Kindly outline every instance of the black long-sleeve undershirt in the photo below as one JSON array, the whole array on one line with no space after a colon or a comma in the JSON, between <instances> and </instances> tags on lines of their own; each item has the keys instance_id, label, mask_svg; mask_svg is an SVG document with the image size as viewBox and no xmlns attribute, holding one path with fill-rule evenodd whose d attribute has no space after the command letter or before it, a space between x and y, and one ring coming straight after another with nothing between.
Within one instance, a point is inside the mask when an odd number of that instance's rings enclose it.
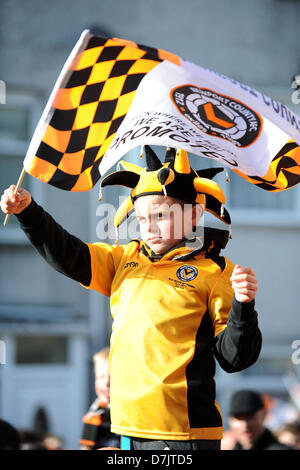
<instances>
[{"instance_id":1,"label":"black long-sleeve undershirt","mask_svg":"<svg viewBox=\"0 0 300 470\"><path fill-rule=\"evenodd\" d=\"M232 303L232 307L229 314L229 318L227 322L227 327L216 336L213 349L214 354L220 365L226 372L237 372L247 368L256 362L260 352L262 344L262 336L258 324L257 314L254 308L255 304L254 300L247 303L238 302L234 297Z\"/></svg>"},{"instance_id":2,"label":"black long-sleeve undershirt","mask_svg":"<svg viewBox=\"0 0 300 470\"><path fill-rule=\"evenodd\" d=\"M18 220L22 229L31 243L43 258L57 271L86 286L90 285L91 279L91 264L90 253L87 245L78 238L65 230L40 206L33 200L30 205L23 211L17 215Z\"/></svg>"}]
</instances>

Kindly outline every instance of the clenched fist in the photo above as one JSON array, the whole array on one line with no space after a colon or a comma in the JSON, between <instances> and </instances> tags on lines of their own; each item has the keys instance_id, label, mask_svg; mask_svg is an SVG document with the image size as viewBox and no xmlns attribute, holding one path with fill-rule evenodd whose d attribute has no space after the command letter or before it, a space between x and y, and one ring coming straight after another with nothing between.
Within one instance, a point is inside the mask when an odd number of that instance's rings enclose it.
<instances>
[{"instance_id":1,"label":"clenched fist","mask_svg":"<svg viewBox=\"0 0 300 470\"><path fill-rule=\"evenodd\" d=\"M30 205L31 201L31 194L26 190L21 187L14 195L16 186L12 185L7 189L5 190L1 198L1 202L0 203L2 211L6 214L20 214L24 209Z\"/></svg>"},{"instance_id":2,"label":"clenched fist","mask_svg":"<svg viewBox=\"0 0 300 470\"><path fill-rule=\"evenodd\" d=\"M232 287L234 291L236 300L240 302L249 302L254 299L255 296L258 289L258 285L257 280L255 273L252 268L248 267L242 267L237 264L234 268L230 279L232 283Z\"/></svg>"}]
</instances>

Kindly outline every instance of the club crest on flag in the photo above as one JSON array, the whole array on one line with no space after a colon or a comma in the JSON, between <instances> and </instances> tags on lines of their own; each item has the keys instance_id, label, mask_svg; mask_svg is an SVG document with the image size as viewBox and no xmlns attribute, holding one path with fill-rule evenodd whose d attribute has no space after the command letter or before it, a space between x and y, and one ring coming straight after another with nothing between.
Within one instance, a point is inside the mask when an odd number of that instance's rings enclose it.
<instances>
[{"instance_id":1,"label":"club crest on flag","mask_svg":"<svg viewBox=\"0 0 300 470\"><path fill-rule=\"evenodd\" d=\"M262 119L258 114L243 103L239 102L228 96L222 95L217 93L212 90L196 87L192 85L184 85L171 90L171 96L178 110L197 127L207 134L213 136L225 139L239 147L245 147L252 144L256 140L260 133L262 126Z\"/></svg>"}]
</instances>

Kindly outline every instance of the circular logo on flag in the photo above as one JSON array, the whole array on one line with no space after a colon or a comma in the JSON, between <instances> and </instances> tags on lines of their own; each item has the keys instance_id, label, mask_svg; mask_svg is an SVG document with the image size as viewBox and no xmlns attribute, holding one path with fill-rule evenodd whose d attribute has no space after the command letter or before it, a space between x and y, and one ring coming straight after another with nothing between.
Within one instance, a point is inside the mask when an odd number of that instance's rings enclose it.
<instances>
[{"instance_id":1,"label":"circular logo on flag","mask_svg":"<svg viewBox=\"0 0 300 470\"><path fill-rule=\"evenodd\" d=\"M177 270L176 274L178 278L182 281L186 281L185 282L194 280L197 276L198 274L198 270L194 266L188 265L184 265Z\"/></svg>"},{"instance_id":2,"label":"circular logo on flag","mask_svg":"<svg viewBox=\"0 0 300 470\"><path fill-rule=\"evenodd\" d=\"M202 131L211 136L222 138L232 143L238 147L246 147L252 144L258 137L261 131L262 125L262 120L259 114L254 111L243 103L228 96L219 94L212 90L191 85L184 85L174 88L171 92L171 97L178 110L198 128Z\"/></svg>"}]
</instances>

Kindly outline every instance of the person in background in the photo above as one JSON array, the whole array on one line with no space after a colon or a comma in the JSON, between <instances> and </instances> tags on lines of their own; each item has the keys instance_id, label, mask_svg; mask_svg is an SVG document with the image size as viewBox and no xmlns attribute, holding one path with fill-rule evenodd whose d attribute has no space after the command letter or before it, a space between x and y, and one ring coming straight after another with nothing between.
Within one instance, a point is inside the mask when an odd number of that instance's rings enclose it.
<instances>
[{"instance_id":1,"label":"person in background","mask_svg":"<svg viewBox=\"0 0 300 470\"><path fill-rule=\"evenodd\" d=\"M43 435L39 433L34 430L26 429L20 428L22 429L18 429L21 439L21 449L19 450L47 450L43 443Z\"/></svg>"},{"instance_id":2,"label":"person in background","mask_svg":"<svg viewBox=\"0 0 300 470\"><path fill-rule=\"evenodd\" d=\"M95 380L95 390L97 397L90 407L87 413L82 419L84 424L81 437L80 439L81 449L90 450L95 450L104 447L120 447L120 437L110 431L110 384L109 361L109 347L106 347L93 356Z\"/></svg>"},{"instance_id":3,"label":"person in background","mask_svg":"<svg viewBox=\"0 0 300 470\"><path fill-rule=\"evenodd\" d=\"M43 436L43 444L47 450L64 450L63 446L63 442L61 438L55 434L49 433L47 433L47 434Z\"/></svg>"},{"instance_id":4,"label":"person in background","mask_svg":"<svg viewBox=\"0 0 300 470\"><path fill-rule=\"evenodd\" d=\"M279 442L269 429L265 427L264 423L267 411L261 394L251 390L241 390L234 393L231 399L229 414L229 424L230 428L233 433L236 440L233 450L291 450L291 448Z\"/></svg>"},{"instance_id":5,"label":"person in background","mask_svg":"<svg viewBox=\"0 0 300 470\"><path fill-rule=\"evenodd\" d=\"M232 450L236 443L236 440L234 432L230 429L225 429L223 432L223 437L221 441L221 450Z\"/></svg>"},{"instance_id":6,"label":"person in background","mask_svg":"<svg viewBox=\"0 0 300 470\"><path fill-rule=\"evenodd\" d=\"M278 441L282 443L291 447L296 450L300 450L300 420L297 420L286 424L281 428L279 430L276 434Z\"/></svg>"},{"instance_id":7,"label":"person in background","mask_svg":"<svg viewBox=\"0 0 300 470\"><path fill-rule=\"evenodd\" d=\"M21 448L21 438L20 434L16 428L6 421L0 419L0 450L20 450Z\"/></svg>"}]
</instances>

